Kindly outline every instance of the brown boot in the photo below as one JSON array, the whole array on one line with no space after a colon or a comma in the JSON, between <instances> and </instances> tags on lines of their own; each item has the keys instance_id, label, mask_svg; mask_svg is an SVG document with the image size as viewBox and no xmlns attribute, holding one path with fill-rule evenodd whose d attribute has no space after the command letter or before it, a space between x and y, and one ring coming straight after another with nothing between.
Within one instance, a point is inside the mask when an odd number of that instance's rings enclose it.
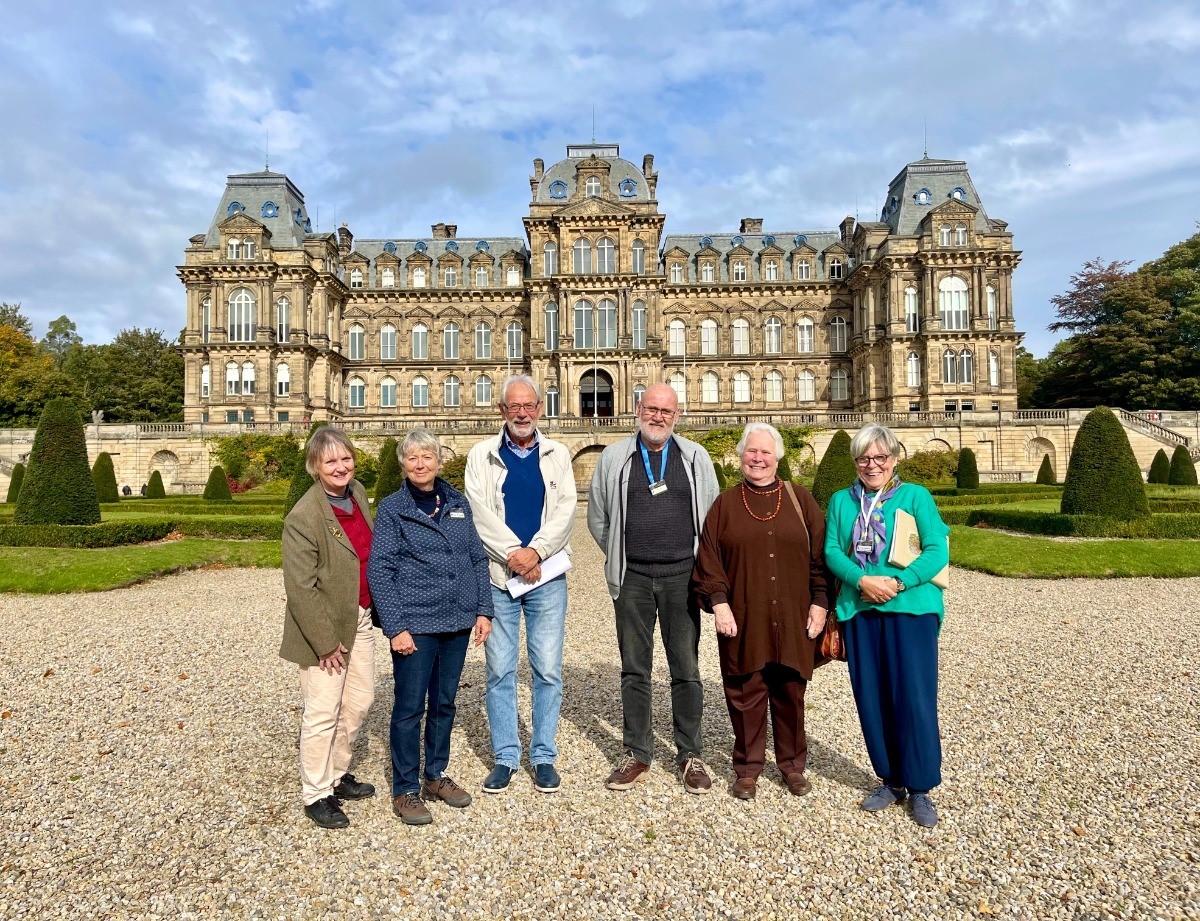
<instances>
[{"instance_id":1,"label":"brown boot","mask_svg":"<svg viewBox=\"0 0 1200 921\"><path fill-rule=\"evenodd\" d=\"M734 783L731 788L732 795L736 798L744 800L750 800L755 798L756 794L757 777L739 777Z\"/></svg>"},{"instance_id":2,"label":"brown boot","mask_svg":"<svg viewBox=\"0 0 1200 921\"><path fill-rule=\"evenodd\" d=\"M410 792L393 797L393 813L400 818L405 825L426 825L432 823L433 817L417 793Z\"/></svg>"}]
</instances>

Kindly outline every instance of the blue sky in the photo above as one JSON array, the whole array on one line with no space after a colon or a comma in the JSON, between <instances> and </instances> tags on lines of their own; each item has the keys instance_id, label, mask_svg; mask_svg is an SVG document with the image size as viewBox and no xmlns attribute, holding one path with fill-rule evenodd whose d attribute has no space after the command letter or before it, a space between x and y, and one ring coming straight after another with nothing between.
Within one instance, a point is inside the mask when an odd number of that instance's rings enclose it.
<instances>
[{"instance_id":1,"label":"blue sky","mask_svg":"<svg viewBox=\"0 0 1200 921\"><path fill-rule=\"evenodd\" d=\"M763 216L767 230L832 228L847 214L875 220L892 176L922 154L925 122L930 156L966 159L989 216L1007 220L1024 257L1014 282L1018 323L1035 355L1048 351L1052 298L1088 258L1147 260L1195 232L1200 212L1200 8L1184 0L991 2L780 2L675 4L613 0L606 4L369 4L314 0L289 4L58 3L54 13L4 0L0 43L0 214L0 300L21 302L40 336L49 320L67 313L87 341L106 342L122 327L153 326L173 337L183 324L183 290L174 274L190 235L207 229L229 173L260 170L268 132L271 166L296 182L323 231L345 220L358 237L425 236L434 221L457 223L462 235L523 235L532 159L560 160L567 144L590 140L594 106L597 141L616 142L633 163L653 152L668 232L732 231L741 216Z\"/></svg>"}]
</instances>

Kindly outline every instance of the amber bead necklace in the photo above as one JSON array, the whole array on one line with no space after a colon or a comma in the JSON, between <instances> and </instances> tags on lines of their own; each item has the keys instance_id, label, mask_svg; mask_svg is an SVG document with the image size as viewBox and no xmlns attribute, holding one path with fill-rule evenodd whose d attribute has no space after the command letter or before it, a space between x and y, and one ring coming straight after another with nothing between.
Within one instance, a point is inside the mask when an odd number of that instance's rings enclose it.
<instances>
[{"instance_id":1,"label":"amber bead necklace","mask_svg":"<svg viewBox=\"0 0 1200 921\"><path fill-rule=\"evenodd\" d=\"M776 494L777 497L775 509L769 516L763 517L755 514L751 509L748 502L746 485L744 481L741 485L741 493L743 504L746 510L751 517L759 521L767 522L776 518L780 512L782 505L782 482L777 479L775 488L770 490L762 490L758 494L767 495Z\"/></svg>"}]
</instances>

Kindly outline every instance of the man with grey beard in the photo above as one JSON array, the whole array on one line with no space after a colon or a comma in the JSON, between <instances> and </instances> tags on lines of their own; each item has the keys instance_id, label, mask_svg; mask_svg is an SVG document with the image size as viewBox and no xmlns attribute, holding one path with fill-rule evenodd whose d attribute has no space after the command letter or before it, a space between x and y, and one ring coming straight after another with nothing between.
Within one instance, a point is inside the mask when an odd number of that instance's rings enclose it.
<instances>
[{"instance_id":1,"label":"man with grey beard","mask_svg":"<svg viewBox=\"0 0 1200 921\"><path fill-rule=\"evenodd\" d=\"M674 735L678 767L685 791L701 795L711 791L711 782L701 758L701 728L703 693L698 664L700 613L689 584L702 525L719 491L713 463L703 447L674 433L679 401L673 388L663 383L647 387L637 408L638 432L604 449L594 471L589 494L587 526L606 556L605 576L615 609L618 642L622 663L623 742L627 755L606 780L607 789L627 790L646 778L654 748L651 707L654 625L658 622L670 672Z\"/></svg>"}]
</instances>

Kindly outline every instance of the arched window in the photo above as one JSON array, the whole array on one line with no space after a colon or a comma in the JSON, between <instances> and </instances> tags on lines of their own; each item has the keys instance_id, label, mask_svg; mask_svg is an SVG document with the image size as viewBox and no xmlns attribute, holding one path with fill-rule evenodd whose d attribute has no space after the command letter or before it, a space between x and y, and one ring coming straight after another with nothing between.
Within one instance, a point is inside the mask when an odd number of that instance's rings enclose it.
<instances>
[{"instance_id":1,"label":"arched window","mask_svg":"<svg viewBox=\"0 0 1200 921\"><path fill-rule=\"evenodd\" d=\"M416 323L412 329L412 347L411 352L413 360L421 360L428 359L429 355L429 336L428 329L423 323Z\"/></svg>"},{"instance_id":2,"label":"arched window","mask_svg":"<svg viewBox=\"0 0 1200 921\"><path fill-rule=\"evenodd\" d=\"M350 288L363 288L363 273L361 269L356 267L357 268L352 269L350 275Z\"/></svg>"},{"instance_id":3,"label":"arched window","mask_svg":"<svg viewBox=\"0 0 1200 921\"><path fill-rule=\"evenodd\" d=\"M942 330L968 330L969 305L968 300L968 288L966 282L958 276L948 276L939 282L939 308Z\"/></svg>"},{"instance_id":4,"label":"arched window","mask_svg":"<svg viewBox=\"0 0 1200 921\"><path fill-rule=\"evenodd\" d=\"M381 287L386 288L395 288L395 269L389 265L381 269Z\"/></svg>"},{"instance_id":5,"label":"arched window","mask_svg":"<svg viewBox=\"0 0 1200 921\"><path fill-rule=\"evenodd\" d=\"M506 271L506 285L512 287L519 286L521 282L521 272L519 267L515 265L509 265Z\"/></svg>"},{"instance_id":6,"label":"arched window","mask_svg":"<svg viewBox=\"0 0 1200 921\"><path fill-rule=\"evenodd\" d=\"M475 287L484 287L488 285L489 281L489 271L487 266L480 265L475 267Z\"/></svg>"},{"instance_id":7,"label":"arched window","mask_svg":"<svg viewBox=\"0 0 1200 921\"><path fill-rule=\"evenodd\" d=\"M575 241L572 250L572 258L573 256L572 269L574 274L587 274L591 272L591 248L590 241L585 238L580 238Z\"/></svg>"},{"instance_id":8,"label":"arched window","mask_svg":"<svg viewBox=\"0 0 1200 921\"><path fill-rule=\"evenodd\" d=\"M1000 359L998 353L989 350L988 363L989 385L993 387L1000 387Z\"/></svg>"},{"instance_id":9,"label":"arched window","mask_svg":"<svg viewBox=\"0 0 1200 921\"><path fill-rule=\"evenodd\" d=\"M701 354L705 356L716 356L718 349L718 326L715 320L709 318L702 320L700 325L701 337Z\"/></svg>"},{"instance_id":10,"label":"arched window","mask_svg":"<svg viewBox=\"0 0 1200 921\"><path fill-rule=\"evenodd\" d=\"M716 373L709 371L703 374L701 378L701 402L705 404L714 404L719 402L719 379Z\"/></svg>"},{"instance_id":11,"label":"arched window","mask_svg":"<svg viewBox=\"0 0 1200 921\"><path fill-rule=\"evenodd\" d=\"M988 328L994 331L997 327L997 294L996 289L989 284L986 288L986 304Z\"/></svg>"},{"instance_id":12,"label":"arched window","mask_svg":"<svg viewBox=\"0 0 1200 921\"><path fill-rule=\"evenodd\" d=\"M276 334L278 343L287 343L290 338L290 300L286 297L280 297L277 302L277 314L276 319L277 323Z\"/></svg>"},{"instance_id":13,"label":"arched window","mask_svg":"<svg viewBox=\"0 0 1200 921\"><path fill-rule=\"evenodd\" d=\"M774 259L769 259L764 264L764 279L768 281L778 281L778 261Z\"/></svg>"},{"instance_id":14,"label":"arched window","mask_svg":"<svg viewBox=\"0 0 1200 921\"><path fill-rule=\"evenodd\" d=\"M395 378L391 376L385 376L380 383L380 404L381 408L395 408L397 405L397 386Z\"/></svg>"},{"instance_id":15,"label":"arched window","mask_svg":"<svg viewBox=\"0 0 1200 921\"><path fill-rule=\"evenodd\" d=\"M235 238L231 238L228 244L228 259L237 259L240 257L241 245L241 241Z\"/></svg>"},{"instance_id":16,"label":"arched window","mask_svg":"<svg viewBox=\"0 0 1200 921\"><path fill-rule=\"evenodd\" d=\"M830 377L830 382L831 400L836 401L845 401L849 399L848 380L847 372L843 369L838 369L833 372Z\"/></svg>"},{"instance_id":17,"label":"arched window","mask_svg":"<svg viewBox=\"0 0 1200 921\"><path fill-rule=\"evenodd\" d=\"M797 351L800 355L814 352L814 323L809 317L802 317L797 324Z\"/></svg>"},{"instance_id":18,"label":"arched window","mask_svg":"<svg viewBox=\"0 0 1200 921\"><path fill-rule=\"evenodd\" d=\"M361 409L365 408L365 381L360 377L355 376L350 378L348 382L349 406L352 409Z\"/></svg>"},{"instance_id":19,"label":"arched window","mask_svg":"<svg viewBox=\"0 0 1200 921\"><path fill-rule=\"evenodd\" d=\"M365 357L365 328L358 324L353 324L348 331L348 356L350 360L363 360Z\"/></svg>"},{"instance_id":20,"label":"arched window","mask_svg":"<svg viewBox=\"0 0 1200 921\"><path fill-rule=\"evenodd\" d=\"M715 266L711 261L707 261L701 264L701 282L713 282L715 278Z\"/></svg>"},{"instance_id":21,"label":"arched window","mask_svg":"<svg viewBox=\"0 0 1200 921\"><path fill-rule=\"evenodd\" d=\"M560 395L557 386L548 386L545 391L544 405L545 409L545 414L547 418L557 418L560 414Z\"/></svg>"},{"instance_id":22,"label":"arched window","mask_svg":"<svg viewBox=\"0 0 1200 921\"><path fill-rule=\"evenodd\" d=\"M687 398L686 377L680 372L675 372L669 376L668 382L676 394L679 403L681 407L686 407Z\"/></svg>"},{"instance_id":23,"label":"arched window","mask_svg":"<svg viewBox=\"0 0 1200 921\"><path fill-rule=\"evenodd\" d=\"M458 270L457 266L449 265L444 268L444 287L457 287L459 282L458 275Z\"/></svg>"},{"instance_id":24,"label":"arched window","mask_svg":"<svg viewBox=\"0 0 1200 921\"><path fill-rule=\"evenodd\" d=\"M966 246L968 241L967 229L964 224L956 224L954 231L954 245L959 246Z\"/></svg>"},{"instance_id":25,"label":"arched window","mask_svg":"<svg viewBox=\"0 0 1200 921\"><path fill-rule=\"evenodd\" d=\"M743 260L735 260L732 266L733 281L743 282L747 280L747 263Z\"/></svg>"},{"instance_id":26,"label":"arched window","mask_svg":"<svg viewBox=\"0 0 1200 921\"><path fill-rule=\"evenodd\" d=\"M617 343L617 312L616 303L608 298L603 298L598 303L597 311L598 341L600 348L615 348Z\"/></svg>"},{"instance_id":27,"label":"arched window","mask_svg":"<svg viewBox=\"0 0 1200 921\"><path fill-rule=\"evenodd\" d=\"M228 341L233 342L251 342L254 338L254 332L256 308L255 299L251 291L246 288L237 288L229 295L229 328Z\"/></svg>"},{"instance_id":28,"label":"arched window","mask_svg":"<svg viewBox=\"0 0 1200 921\"><path fill-rule=\"evenodd\" d=\"M739 371L734 374L733 381L733 403L748 403L751 399L751 386L750 375L744 371Z\"/></svg>"},{"instance_id":29,"label":"arched window","mask_svg":"<svg viewBox=\"0 0 1200 921\"><path fill-rule=\"evenodd\" d=\"M574 330L573 345L575 349L590 349L594 347L594 327L593 306L591 302L586 300L578 300L574 306Z\"/></svg>"},{"instance_id":30,"label":"arched window","mask_svg":"<svg viewBox=\"0 0 1200 921\"><path fill-rule=\"evenodd\" d=\"M487 323L481 322L476 326L474 338L475 342L475 355L476 359L490 359L492 356L491 337L492 331L490 327Z\"/></svg>"},{"instance_id":31,"label":"arched window","mask_svg":"<svg viewBox=\"0 0 1200 921\"><path fill-rule=\"evenodd\" d=\"M475 406L490 406L492 402L492 379L486 375L479 375L475 381Z\"/></svg>"},{"instance_id":32,"label":"arched window","mask_svg":"<svg viewBox=\"0 0 1200 921\"><path fill-rule=\"evenodd\" d=\"M443 346L443 355L445 359L458 359L460 355L460 329L456 323L451 322L444 327L442 336Z\"/></svg>"},{"instance_id":33,"label":"arched window","mask_svg":"<svg viewBox=\"0 0 1200 921\"><path fill-rule=\"evenodd\" d=\"M207 343L210 341L212 312L210 298L205 298L201 303L200 326L202 343Z\"/></svg>"},{"instance_id":34,"label":"arched window","mask_svg":"<svg viewBox=\"0 0 1200 921\"><path fill-rule=\"evenodd\" d=\"M764 399L768 402L782 402L783 398L783 378L781 373L775 369L767 372L764 382Z\"/></svg>"},{"instance_id":35,"label":"arched window","mask_svg":"<svg viewBox=\"0 0 1200 921\"><path fill-rule=\"evenodd\" d=\"M686 354L686 325L682 319L675 319L670 322L669 326L668 349L668 355L676 357L682 356Z\"/></svg>"},{"instance_id":36,"label":"arched window","mask_svg":"<svg viewBox=\"0 0 1200 921\"><path fill-rule=\"evenodd\" d=\"M911 388L919 388L921 384L921 360L919 355L915 352L910 352L907 356L906 364L907 372L907 386Z\"/></svg>"},{"instance_id":37,"label":"arched window","mask_svg":"<svg viewBox=\"0 0 1200 921\"><path fill-rule=\"evenodd\" d=\"M797 377L798 387L797 398L799 402L815 402L815 374L810 370L801 370Z\"/></svg>"},{"instance_id":38,"label":"arched window","mask_svg":"<svg viewBox=\"0 0 1200 921\"><path fill-rule=\"evenodd\" d=\"M427 379L423 376L419 375L413 378L412 387L412 406L415 408L425 408L429 406L429 384Z\"/></svg>"},{"instance_id":39,"label":"arched window","mask_svg":"<svg viewBox=\"0 0 1200 921\"><path fill-rule=\"evenodd\" d=\"M645 275L645 245L639 238L631 243L631 264L632 272L637 275Z\"/></svg>"},{"instance_id":40,"label":"arched window","mask_svg":"<svg viewBox=\"0 0 1200 921\"><path fill-rule=\"evenodd\" d=\"M523 329L520 323L515 320L509 323L506 331L507 351L507 358L512 359L517 359L523 357Z\"/></svg>"},{"instance_id":41,"label":"arched window","mask_svg":"<svg viewBox=\"0 0 1200 921\"><path fill-rule=\"evenodd\" d=\"M278 216L278 209L275 203L268 201L263 204L261 211L262 218L273 218Z\"/></svg>"},{"instance_id":42,"label":"arched window","mask_svg":"<svg viewBox=\"0 0 1200 921\"><path fill-rule=\"evenodd\" d=\"M847 348L847 324L845 319L841 317L835 317L831 320L830 327L830 349L834 352L845 352Z\"/></svg>"},{"instance_id":43,"label":"arched window","mask_svg":"<svg viewBox=\"0 0 1200 921\"><path fill-rule=\"evenodd\" d=\"M240 370L237 362L229 362L226 367L226 395L238 395L240 392Z\"/></svg>"},{"instance_id":44,"label":"arched window","mask_svg":"<svg viewBox=\"0 0 1200 921\"><path fill-rule=\"evenodd\" d=\"M606 236L599 239L596 246L597 274L611 274L616 271L615 258L616 251L614 241Z\"/></svg>"},{"instance_id":45,"label":"arched window","mask_svg":"<svg viewBox=\"0 0 1200 921\"><path fill-rule=\"evenodd\" d=\"M670 266L670 282L679 284L683 282L683 267L682 263L676 262L672 262Z\"/></svg>"},{"instance_id":46,"label":"arched window","mask_svg":"<svg viewBox=\"0 0 1200 921\"><path fill-rule=\"evenodd\" d=\"M647 346L647 325L646 304L640 300L635 300L632 307L632 345L634 349L644 350Z\"/></svg>"},{"instance_id":47,"label":"arched window","mask_svg":"<svg viewBox=\"0 0 1200 921\"><path fill-rule=\"evenodd\" d=\"M843 276L843 265L841 259L836 257L829 260L828 267L828 277L831 279L841 279Z\"/></svg>"},{"instance_id":48,"label":"arched window","mask_svg":"<svg viewBox=\"0 0 1200 921\"><path fill-rule=\"evenodd\" d=\"M809 280L811 277L811 261L808 259L800 259L795 264L795 276L796 280Z\"/></svg>"},{"instance_id":49,"label":"arched window","mask_svg":"<svg viewBox=\"0 0 1200 921\"><path fill-rule=\"evenodd\" d=\"M243 250L242 254L245 259L252 259L255 255L255 240L248 238L243 241Z\"/></svg>"},{"instance_id":50,"label":"arched window","mask_svg":"<svg viewBox=\"0 0 1200 921\"><path fill-rule=\"evenodd\" d=\"M231 216L237 213L244 211L244 206L239 202L233 201L228 205L227 214Z\"/></svg>"},{"instance_id":51,"label":"arched window","mask_svg":"<svg viewBox=\"0 0 1200 921\"><path fill-rule=\"evenodd\" d=\"M917 289L913 286L907 286L904 291L905 328L908 333L915 333L919 332L919 317L918 294Z\"/></svg>"},{"instance_id":52,"label":"arched window","mask_svg":"<svg viewBox=\"0 0 1200 921\"><path fill-rule=\"evenodd\" d=\"M768 317L764 324L764 350L765 354L780 354L782 350L782 322L776 317Z\"/></svg>"},{"instance_id":53,"label":"arched window","mask_svg":"<svg viewBox=\"0 0 1200 921\"><path fill-rule=\"evenodd\" d=\"M201 368L200 395L202 399L206 399L210 397L211 391L211 364L205 363Z\"/></svg>"},{"instance_id":54,"label":"arched window","mask_svg":"<svg viewBox=\"0 0 1200 921\"><path fill-rule=\"evenodd\" d=\"M585 183L585 193L587 197L598 197L601 193L601 182L598 177L592 176L587 179Z\"/></svg>"},{"instance_id":55,"label":"arched window","mask_svg":"<svg viewBox=\"0 0 1200 921\"><path fill-rule=\"evenodd\" d=\"M543 246L544 268L544 276L549 277L558 274L558 255L556 243L548 242Z\"/></svg>"},{"instance_id":56,"label":"arched window","mask_svg":"<svg viewBox=\"0 0 1200 921\"><path fill-rule=\"evenodd\" d=\"M559 313L557 304L552 300L545 305L545 325L546 333L545 337L546 347L547 351L554 351L558 349L559 331Z\"/></svg>"},{"instance_id":57,"label":"arched window","mask_svg":"<svg viewBox=\"0 0 1200 921\"><path fill-rule=\"evenodd\" d=\"M750 330L749 323L746 319L740 318L733 321L732 328L732 355L748 355L750 350Z\"/></svg>"},{"instance_id":58,"label":"arched window","mask_svg":"<svg viewBox=\"0 0 1200 921\"><path fill-rule=\"evenodd\" d=\"M394 361L397 357L397 331L395 326L389 323L385 323L380 330L380 359L384 361Z\"/></svg>"},{"instance_id":59,"label":"arched window","mask_svg":"<svg viewBox=\"0 0 1200 921\"><path fill-rule=\"evenodd\" d=\"M974 380L973 353L970 349L964 348L959 354L959 383L964 384L973 384Z\"/></svg>"},{"instance_id":60,"label":"arched window","mask_svg":"<svg viewBox=\"0 0 1200 921\"><path fill-rule=\"evenodd\" d=\"M413 277L413 288L426 288L427 278L426 268L423 266L417 266L412 269Z\"/></svg>"},{"instance_id":61,"label":"arched window","mask_svg":"<svg viewBox=\"0 0 1200 921\"><path fill-rule=\"evenodd\" d=\"M461 398L460 394L461 386L461 381L456 375L451 375L444 380L444 406L450 408L459 407L461 404Z\"/></svg>"},{"instance_id":62,"label":"arched window","mask_svg":"<svg viewBox=\"0 0 1200 921\"><path fill-rule=\"evenodd\" d=\"M288 397L290 394L290 369L287 363L279 363L276 369L276 395L279 397Z\"/></svg>"},{"instance_id":63,"label":"arched window","mask_svg":"<svg viewBox=\"0 0 1200 921\"><path fill-rule=\"evenodd\" d=\"M952 239L952 231L949 225L941 225L939 228L939 245L944 246L950 246Z\"/></svg>"},{"instance_id":64,"label":"arched window","mask_svg":"<svg viewBox=\"0 0 1200 921\"><path fill-rule=\"evenodd\" d=\"M943 383L957 383L957 357L955 353L952 349L946 349L943 354L942 361L942 371Z\"/></svg>"}]
</instances>

